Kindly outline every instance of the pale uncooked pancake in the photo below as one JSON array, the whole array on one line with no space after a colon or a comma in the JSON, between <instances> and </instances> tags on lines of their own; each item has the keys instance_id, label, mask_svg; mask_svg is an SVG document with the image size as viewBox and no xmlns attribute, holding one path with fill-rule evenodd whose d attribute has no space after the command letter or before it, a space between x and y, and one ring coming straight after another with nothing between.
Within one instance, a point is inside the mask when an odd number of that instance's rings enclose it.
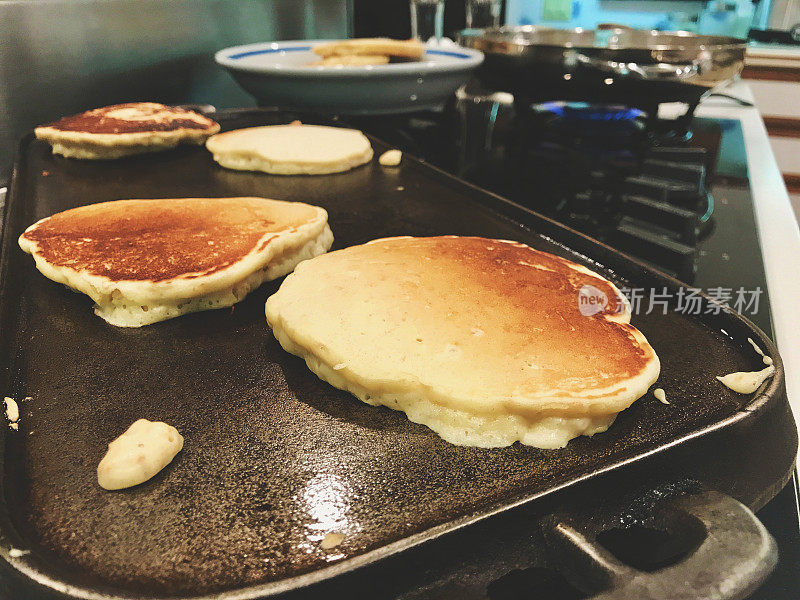
<instances>
[{"instance_id":1,"label":"pale uncooked pancake","mask_svg":"<svg viewBox=\"0 0 800 600\"><path fill-rule=\"evenodd\" d=\"M200 145L210 136L218 132L220 128L216 122L193 111L147 102L139 102L108 106L73 115L35 129L35 136L50 143L54 153L73 158L88 159L110 159L173 148L182 143Z\"/></svg>"},{"instance_id":2,"label":"pale uncooked pancake","mask_svg":"<svg viewBox=\"0 0 800 600\"><path fill-rule=\"evenodd\" d=\"M630 307L613 284L583 266L515 242L452 236L447 237L382 239L321 256L301 264L266 303L266 319L284 349L305 359L310 369L328 383L352 393L365 402L404 411L412 421L426 425L453 444L495 447L519 442L543 448L560 448L576 436L604 431L617 415L645 393L660 373L659 360L642 333L630 324ZM581 311L579 296L581 288L607 300L603 307Z\"/></svg>"},{"instance_id":3,"label":"pale uncooked pancake","mask_svg":"<svg viewBox=\"0 0 800 600\"><path fill-rule=\"evenodd\" d=\"M33 255L37 267L46 277L90 296L96 303L95 312L111 324L124 327L138 327L193 312L232 306L264 282L285 275L300 262L328 251L333 239L324 209L302 203L246 197L242 198L198 198L112 201L71 209L41 220L28 228L19 238L20 248Z\"/></svg>"},{"instance_id":4,"label":"pale uncooked pancake","mask_svg":"<svg viewBox=\"0 0 800 600\"><path fill-rule=\"evenodd\" d=\"M310 125L294 125L290 124L248 128L222 133L211 137L206 144L215 161L224 167L240 170L262 171L273 174L292 175L302 174L311 175L343 172L368 162L372 159L373 151L369 140L360 131L342 128Z\"/></svg>"},{"instance_id":5,"label":"pale uncooked pancake","mask_svg":"<svg viewBox=\"0 0 800 600\"><path fill-rule=\"evenodd\" d=\"M357 55L383 55L394 57L419 60L423 57L426 47L417 39L397 40L386 38L358 38L317 45L312 50L318 55L323 57Z\"/></svg>"}]
</instances>

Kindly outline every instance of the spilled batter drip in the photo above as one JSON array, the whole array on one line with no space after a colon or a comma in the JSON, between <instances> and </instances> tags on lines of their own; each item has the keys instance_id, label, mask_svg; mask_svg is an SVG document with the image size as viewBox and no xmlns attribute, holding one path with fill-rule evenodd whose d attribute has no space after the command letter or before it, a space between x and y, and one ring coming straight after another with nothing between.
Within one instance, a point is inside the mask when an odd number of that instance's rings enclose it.
<instances>
[{"instance_id":1,"label":"spilled batter drip","mask_svg":"<svg viewBox=\"0 0 800 600\"><path fill-rule=\"evenodd\" d=\"M775 369L774 365L768 365L764 370L753 372L737 372L722 376L715 377L724 385L735 392L742 394L751 394L768 378L774 374Z\"/></svg>"}]
</instances>

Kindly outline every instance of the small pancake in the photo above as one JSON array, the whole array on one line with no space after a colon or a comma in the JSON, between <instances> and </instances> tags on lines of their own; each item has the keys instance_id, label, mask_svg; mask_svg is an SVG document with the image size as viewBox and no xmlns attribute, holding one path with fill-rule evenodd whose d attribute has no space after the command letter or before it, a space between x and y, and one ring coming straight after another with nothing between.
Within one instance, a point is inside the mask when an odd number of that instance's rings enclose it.
<instances>
[{"instance_id":1,"label":"small pancake","mask_svg":"<svg viewBox=\"0 0 800 600\"><path fill-rule=\"evenodd\" d=\"M486 447L507 446L517 441L542 448L560 448L576 436L604 431L619 413L644 394L660 373L659 359L641 332L630 324L630 307L613 284L587 268L520 243L479 238L450 236L426 238L387 238L327 254L301 264L266 303L266 317L278 341L288 351L305 359L311 371L334 386L349 391L365 402L404 411L412 421L425 424L450 443ZM607 299L592 315L579 307L581 289Z\"/></svg>"},{"instance_id":2,"label":"small pancake","mask_svg":"<svg viewBox=\"0 0 800 600\"><path fill-rule=\"evenodd\" d=\"M356 66L382 65L389 63L389 57L385 55L346 55L344 56L332 56L324 58L320 60L309 63L309 66L324 66L333 67Z\"/></svg>"},{"instance_id":3,"label":"small pancake","mask_svg":"<svg viewBox=\"0 0 800 600\"><path fill-rule=\"evenodd\" d=\"M369 140L360 131L342 128L310 125L293 125L289 124L240 129L215 135L205 143L217 163L226 168L241 170L263 171L268 173L284 175L316 175L343 172L368 162L372 159L373 151Z\"/></svg>"},{"instance_id":4,"label":"small pancake","mask_svg":"<svg viewBox=\"0 0 800 600\"><path fill-rule=\"evenodd\" d=\"M417 39L397 40L386 38L359 38L318 45L313 48L313 52L323 57L355 55L385 55L391 57L398 57L419 60L423 57L426 47Z\"/></svg>"},{"instance_id":5,"label":"small pancake","mask_svg":"<svg viewBox=\"0 0 800 600\"><path fill-rule=\"evenodd\" d=\"M114 105L91 110L36 128L35 136L51 144L54 153L68 157L84 159L113 159L131 155L170 149L181 143L200 145L210 136L218 132L220 128L216 122L195 112L155 103L143 102Z\"/></svg>"},{"instance_id":6,"label":"small pancake","mask_svg":"<svg viewBox=\"0 0 800 600\"><path fill-rule=\"evenodd\" d=\"M231 306L264 282L285 275L301 261L327 251L333 240L324 209L306 204L249 197L239 198L200 198L112 201L71 209L41 220L27 229L19 238L20 248L33 255L37 267L46 277L90 296L96 303L95 312L111 324L126 327L136 327L175 317L185 313Z\"/></svg>"}]
</instances>

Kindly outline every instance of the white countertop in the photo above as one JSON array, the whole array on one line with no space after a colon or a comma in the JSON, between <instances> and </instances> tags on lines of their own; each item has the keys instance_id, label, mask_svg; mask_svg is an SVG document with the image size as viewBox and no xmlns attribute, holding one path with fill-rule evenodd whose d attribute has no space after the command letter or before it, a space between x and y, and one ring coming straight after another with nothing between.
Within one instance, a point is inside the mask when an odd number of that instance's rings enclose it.
<instances>
[{"instance_id":1,"label":"white countertop","mask_svg":"<svg viewBox=\"0 0 800 600\"><path fill-rule=\"evenodd\" d=\"M755 67L790 67L800 69L800 45L790 45L768 44L752 42L747 47L745 62L746 66Z\"/></svg>"},{"instance_id":2,"label":"white countertop","mask_svg":"<svg viewBox=\"0 0 800 600\"><path fill-rule=\"evenodd\" d=\"M755 107L742 107L722 98L712 97L702 103L696 112L698 116L735 119L740 119L745 139L748 169L765 269L776 342L785 366L787 394L800 429L800 230L762 120ZM740 81L726 88L723 92L752 102L753 98L747 83Z\"/></svg>"}]
</instances>

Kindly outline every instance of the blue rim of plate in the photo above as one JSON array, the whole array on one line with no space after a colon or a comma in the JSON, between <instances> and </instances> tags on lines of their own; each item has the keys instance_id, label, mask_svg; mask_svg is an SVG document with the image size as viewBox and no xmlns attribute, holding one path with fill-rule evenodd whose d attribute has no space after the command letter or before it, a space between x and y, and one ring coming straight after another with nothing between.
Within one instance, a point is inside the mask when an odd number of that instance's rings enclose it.
<instances>
[{"instance_id":1,"label":"blue rim of plate","mask_svg":"<svg viewBox=\"0 0 800 600\"><path fill-rule=\"evenodd\" d=\"M311 51L312 46L296 46L294 47L280 47L246 51L226 56L230 60L238 60L245 57L282 52L301 51ZM426 56L428 54L446 56L463 59L469 59L470 55L460 52L431 49L425 51Z\"/></svg>"},{"instance_id":2,"label":"blue rim of plate","mask_svg":"<svg viewBox=\"0 0 800 600\"><path fill-rule=\"evenodd\" d=\"M293 65L255 65L238 62L242 59L254 56L274 54L286 52L311 51L314 45L326 42L328 40L317 40L309 41L303 40L292 42L270 42L233 47L221 50L215 54L215 61L222 66L232 69L259 73L308 74L331 76L350 76L367 74L393 74L441 71L459 71L476 67L483 62L483 54L475 50L458 47L452 49L426 48L425 55L442 56L458 60L444 62L428 61L408 62L378 65L354 66L334 69L317 66Z\"/></svg>"}]
</instances>

